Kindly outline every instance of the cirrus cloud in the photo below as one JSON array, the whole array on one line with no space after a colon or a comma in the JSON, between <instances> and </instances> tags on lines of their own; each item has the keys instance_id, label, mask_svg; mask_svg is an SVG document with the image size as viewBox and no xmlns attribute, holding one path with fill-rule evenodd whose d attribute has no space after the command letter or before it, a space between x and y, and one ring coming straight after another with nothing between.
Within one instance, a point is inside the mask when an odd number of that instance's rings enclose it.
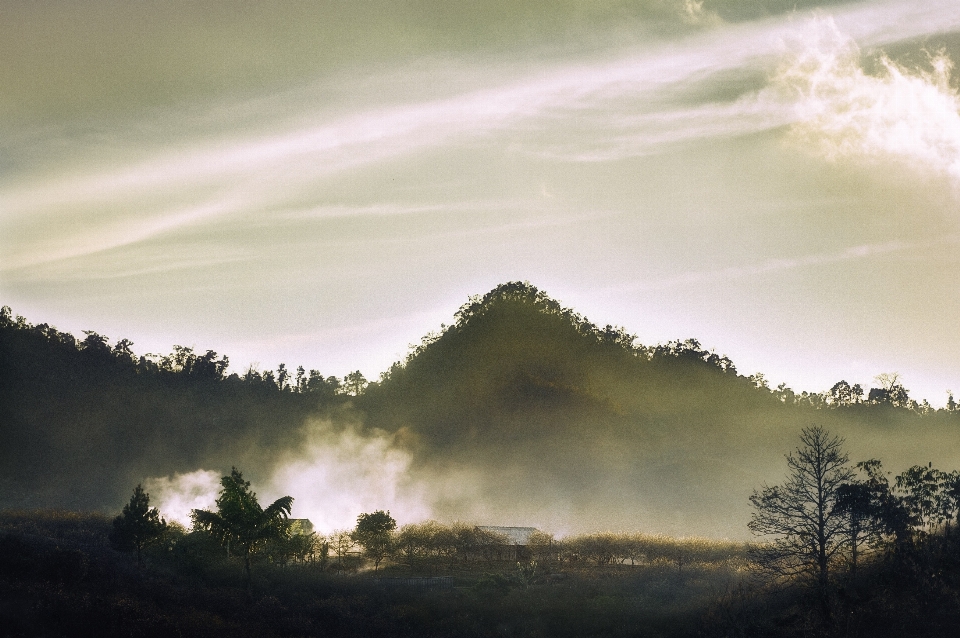
<instances>
[{"instance_id":1,"label":"cirrus cloud","mask_svg":"<svg viewBox=\"0 0 960 638\"><path fill-rule=\"evenodd\" d=\"M860 50L855 41L840 31L831 18L819 18L795 41L774 79L773 89L792 102L796 117L789 134L793 142L811 149L831 161L853 159L862 161L893 160L922 171L943 174L960 183L960 95L951 83L952 61L942 52L929 56L929 69L910 69L898 64L885 55L879 57L880 74L870 75L863 69Z\"/></svg>"}]
</instances>

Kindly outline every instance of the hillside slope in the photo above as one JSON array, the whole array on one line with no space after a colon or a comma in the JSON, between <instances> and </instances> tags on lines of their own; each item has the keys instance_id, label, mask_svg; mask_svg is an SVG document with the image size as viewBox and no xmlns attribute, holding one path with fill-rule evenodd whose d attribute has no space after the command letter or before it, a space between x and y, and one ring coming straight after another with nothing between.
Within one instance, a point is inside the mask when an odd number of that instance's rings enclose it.
<instances>
[{"instance_id":1,"label":"hillside slope","mask_svg":"<svg viewBox=\"0 0 960 638\"><path fill-rule=\"evenodd\" d=\"M159 360L134 356L124 339L111 348L104 337L90 332L82 342L45 325L33 326L5 311L0 319L0 507L61 507L114 510L123 503L133 485L148 478L201 469L225 472L237 464L255 483L294 494L300 507L330 508L331 498L357 503L370 501L366 477L393 476L378 464L402 459L402 472L381 493L402 493L417 503L416 515L514 525L533 525L559 532L603 529L745 537L751 491L765 482L779 483L785 469L783 455L795 447L798 430L815 422L844 437L853 461L878 457L893 471L930 461L944 470L960 468L960 411L921 413L885 402L833 406L794 395L788 388L773 391L738 373L730 360L703 349L693 340L645 348L621 328L595 326L529 284L511 282L473 299L456 313L454 323L431 337L355 398L315 371L295 378L270 372L226 375L227 359L182 348ZM336 478L323 486L302 475L294 483L277 481L302 467ZM351 444L324 456L324 448L346 440ZM363 457L364 440L383 454Z\"/></svg>"},{"instance_id":2,"label":"hillside slope","mask_svg":"<svg viewBox=\"0 0 960 638\"><path fill-rule=\"evenodd\" d=\"M441 515L537 525L563 530L596 528L653 530L671 533L743 536L749 513L747 497L762 481L777 482L783 471L783 454L793 448L798 430L814 421L847 437L854 460L879 455L895 466L931 461L960 467L954 434L960 423L954 412L919 416L910 410L865 404L819 409L784 392L773 392L738 374L730 360L702 349L696 341L677 342L652 348L636 345L634 337L615 327L597 327L528 284L513 282L499 287L459 309L454 324L425 342L358 401L370 426L392 432L415 454L417 470L435 492L435 508Z\"/></svg>"}]
</instances>

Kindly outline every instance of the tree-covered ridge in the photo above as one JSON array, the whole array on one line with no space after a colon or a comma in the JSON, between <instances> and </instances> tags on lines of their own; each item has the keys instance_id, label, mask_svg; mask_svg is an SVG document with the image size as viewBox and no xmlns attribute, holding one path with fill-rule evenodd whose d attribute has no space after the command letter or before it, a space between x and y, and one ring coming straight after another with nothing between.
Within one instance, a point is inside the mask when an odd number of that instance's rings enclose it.
<instances>
[{"instance_id":1,"label":"tree-covered ridge","mask_svg":"<svg viewBox=\"0 0 960 638\"><path fill-rule=\"evenodd\" d=\"M720 533L731 534L741 500L720 495L742 488L743 468L762 473L769 455L787 444L788 434L816 420L854 440L891 442L909 428L926 449L949 450L943 442L957 424L955 405L937 411L911 401L898 377L887 374L884 387L865 392L842 381L824 393L795 392L783 385L771 389L762 375L742 376L731 361L690 339L647 347L621 327L597 326L528 283L510 282L468 302L455 315L454 323L431 335L373 384L357 371L341 379L281 364L274 370L231 373L227 356L177 345L169 355L137 355L128 339L112 342L94 331L79 339L44 324L33 325L4 308L0 319L0 506L47 506L108 509L123 503L128 486L149 478L242 464L255 481L271 475L287 454L304 446L307 422L319 416L338 427L358 427L365 435L383 436L412 457L412 472L431 484L453 466L478 479L473 498L494 504L505 491L513 494L501 515L521 520L575 501L586 517L619 516L597 521L614 529L631 524L632 517L670 515L679 497L700 517L729 522ZM445 504L436 515L473 517L470 503L437 497ZM627 507L609 507L625 494L638 495ZM664 531L679 534L687 523L679 519ZM105 466L111 474L90 481ZM923 453L940 463L939 453Z\"/></svg>"},{"instance_id":2,"label":"tree-covered ridge","mask_svg":"<svg viewBox=\"0 0 960 638\"><path fill-rule=\"evenodd\" d=\"M565 308L544 292L526 282L509 282L498 286L483 296L475 295L454 314L455 321L451 326L441 325L441 332L428 334L419 345L413 346L405 361L397 363L383 375L384 380L426 354L434 344L450 341L457 343L457 337L475 331L484 331L488 324L500 321L512 321L517 323L537 317L545 335L565 335L571 343L579 341L579 347L597 347L643 359L672 357L692 362L704 362L721 370L736 373L735 368L729 358L703 349L696 339L677 340L651 347L639 344L638 337L619 326L607 325L601 328L570 308Z\"/></svg>"},{"instance_id":3,"label":"tree-covered ridge","mask_svg":"<svg viewBox=\"0 0 960 638\"><path fill-rule=\"evenodd\" d=\"M920 415L934 412L928 403L911 400L897 375L881 375L882 388L872 388L866 398L860 386L841 381L825 392L796 392L784 384L772 389L762 373L743 377L728 357L706 349L695 339L677 340L653 346L642 345L636 336L617 326L599 327L526 282L508 282L482 296L475 296L458 310L453 324L425 337L402 362L396 363L360 400L372 424L390 431L409 426L439 443L457 438L457 431L481 432L507 428L517 433L516 428L504 422L524 421L524 429L547 417L553 432L588 421L676 423L685 430L692 419L719 422L761 411L780 421L786 408L848 410L864 416L879 408L901 408ZM950 403L945 411L954 411L955 405ZM786 410L795 417L801 412Z\"/></svg>"},{"instance_id":4,"label":"tree-covered ridge","mask_svg":"<svg viewBox=\"0 0 960 638\"><path fill-rule=\"evenodd\" d=\"M335 408L350 399L340 381L313 370L290 373L282 363L275 371L248 370L242 375L228 373L228 358L209 350L200 355L188 347L176 346L168 356L136 355L129 339L119 339L112 347L106 337L88 330L82 340L46 324L32 325L5 306L0 313L0 464L0 506L54 506L99 509L113 508L123 497L128 485L150 477L193 471L200 467L228 467L235 458L259 457L258 470L267 471L271 457L298 443L302 424L312 414Z\"/></svg>"},{"instance_id":5,"label":"tree-covered ridge","mask_svg":"<svg viewBox=\"0 0 960 638\"><path fill-rule=\"evenodd\" d=\"M552 339L560 339L573 355L582 357L590 351L601 352L626 360L655 361L668 365L702 365L738 377L737 367L730 358L707 349L696 339L692 338L648 346L642 344L636 335L619 326L607 325L601 328L570 308L565 308L545 292L526 282L503 283L486 294L472 296L454 315L454 323L424 337L420 344L414 345L403 362L398 362L381 375L381 381L390 382L410 368L423 369L444 360L434 376L441 377L463 357L461 353L476 340L497 331L500 355L516 346L520 335L527 337L528 346L535 349ZM757 389L768 392L782 404L805 405L815 408L839 408L865 404L905 408L925 415L934 411L927 400L912 400L898 373L879 373L875 379L878 385L865 392L860 385L841 380L822 392L806 391L796 392L783 383L772 389L763 373L741 377ZM958 408L951 394L944 410L953 411ZM542 347L536 354L546 354ZM504 338L511 330L512 338Z\"/></svg>"},{"instance_id":6,"label":"tree-covered ridge","mask_svg":"<svg viewBox=\"0 0 960 638\"><path fill-rule=\"evenodd\" d=\"M251 366L241 375L234 373L228 375L229 359L212 350L199 354L191 347L174 344L172 352L166 355L149 354L137 355L132 350L133 342L125 338L118 339L112 347L109 338L89 330L84 331L85 338L81 340L45 323L32 325L22 316L13 316L10 306L4 306L0 311L0 328L3 338L4 355L21 358L30 365L27 372L39 377L45 373L54 374L64 369L76 372L66 379L81 382L84 374L92 374L97 378L135 375L161 377L170 381L177 379L184 383L201 384L205 381L238 382L268 390L298 393L313 393L330 396L344 392L342 380L332 376L324 378L320 372L312 369L308 372L300 365L293 374L283 362L274 370L261 371Z\"/></svg>"}]
</instances>

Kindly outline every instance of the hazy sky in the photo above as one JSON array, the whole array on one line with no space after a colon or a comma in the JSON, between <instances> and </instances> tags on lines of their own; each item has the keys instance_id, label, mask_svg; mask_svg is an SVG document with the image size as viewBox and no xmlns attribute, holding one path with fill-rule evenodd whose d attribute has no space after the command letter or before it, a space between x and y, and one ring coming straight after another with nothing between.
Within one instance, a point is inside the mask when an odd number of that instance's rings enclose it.
<instances>
[{"instance_id":1,"label":"hazy sky","mask_svg":"<svg viewBox=\"0 0 960 638\"><path fill-rule=\"evenodd\" d=\"M824 390L841 378L867 385L880 372L899 371L913 396L942 405L948 387L960 391L960 102L952 60L960 59L960 3L950 0L833 3L721 0L472 1L230 2L10 1L0 3L0 300L31 321L132 339L136 352L169 352L174 343L229 354L233 369L301 365L339 376L358 368L373 379L473 295L509 280L527 280L597 323L623 325L646 343L692 337L732 358L742 373L760 371L799 390Z\"/></svg>"}]
</instances>

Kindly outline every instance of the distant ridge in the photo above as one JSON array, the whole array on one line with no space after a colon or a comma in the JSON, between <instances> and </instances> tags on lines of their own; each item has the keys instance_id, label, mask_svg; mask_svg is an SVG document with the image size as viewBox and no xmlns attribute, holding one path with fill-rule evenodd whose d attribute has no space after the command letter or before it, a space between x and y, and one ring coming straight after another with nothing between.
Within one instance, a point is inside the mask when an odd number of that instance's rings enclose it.
<instances>
[{"instance_id":1,"label":"distant ridge","mask_svg":"<svg viewBox=\"0 0 960 638\"><path fill-rule=\"evenodd\" d=\"M0 507L62 507L111 511L123 503L133 485L146 479L205 469L225 471L236 464L255 482L269 478L281 464L311 441L310 423L319 419L337 431L352 429L410 461L408 473L396 479L414 488L436 517L500 524L522 521L546 530L639 529L656 532L742 537L749 514L747 497L756 484L780 478L782 457L801 428L815 422L851 441L851 452L860 458L881 457L893 467L929 462L954 467L960 411L925 411L901 399L858 403L850 386L836 385L837 395L795 393L784 386L770 390L760 376L742 377L728 358L706 350L694 339L647 347L621 327L597 326L527 282L508 282L469 300L455 313L453 323L430 335L375 382L343 380L281 365L277 370L227 374L227 358L178 346L161 358L138 357L124 338L111 345L105 337L89 331L82 341L44 324L32 325L5 308L0 315ZM900 443L909 431L909 451Z\"/></svg>"}]
</instances>

